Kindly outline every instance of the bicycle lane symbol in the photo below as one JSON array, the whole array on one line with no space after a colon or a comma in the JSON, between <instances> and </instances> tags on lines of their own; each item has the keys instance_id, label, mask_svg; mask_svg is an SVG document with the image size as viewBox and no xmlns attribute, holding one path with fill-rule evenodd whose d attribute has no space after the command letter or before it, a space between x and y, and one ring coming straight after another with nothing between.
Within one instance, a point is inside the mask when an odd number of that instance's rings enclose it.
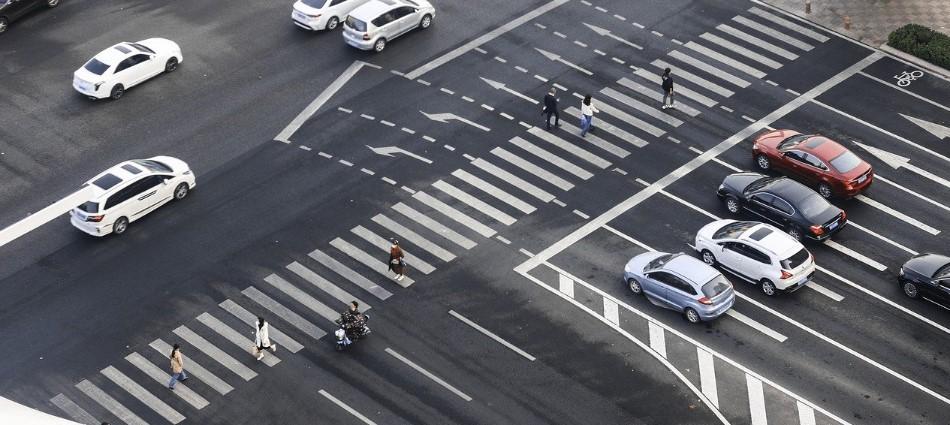
<instances>
[{"instance_id":1,"label":"bicycle lane symbol","mask_svg":"<svg viewBox=\"0 0 950 425\"><path fill-rule=\"evenodd\" d=\"M901 87L906 87L910 85L912 81L916 80L923 77L924 73L919 70L915 70L911 71L905 71L900 74L892 76L897 80L897 85Z\"/></svg>"}]
</instances>

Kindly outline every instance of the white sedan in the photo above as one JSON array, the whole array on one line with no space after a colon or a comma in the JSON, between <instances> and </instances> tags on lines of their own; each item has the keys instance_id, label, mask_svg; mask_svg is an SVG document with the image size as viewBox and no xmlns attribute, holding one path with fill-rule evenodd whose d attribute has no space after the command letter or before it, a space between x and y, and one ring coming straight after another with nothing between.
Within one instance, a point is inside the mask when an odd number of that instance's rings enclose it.
<instances>
[{"instance_id":1,"label":"white sedan","mask_svg":"<svg viewBox=\"0 0 950 425\"><path fill-rule=\"evenodd\" d=\"M101 99L106 98L119 99L126 90L147 80L161 73L174 71L182 61L181 49L175 42L162 38L152 38L136 42L122 42L102 51L74 72L73 88L92 99Z\"/></svg>"},{"instance_id":2,"label":"white sedan","mask_svg":"<svg viewBox=\"0 0 950 425\"><path fill-rule=\"evenodd\" d=\"M349 13L357 7L367 2L369 0L298 0L293 6L293 11L291 17L295 25L311 31L326 30L334 30L344 20Z\"/></svg>"}]
</instances>

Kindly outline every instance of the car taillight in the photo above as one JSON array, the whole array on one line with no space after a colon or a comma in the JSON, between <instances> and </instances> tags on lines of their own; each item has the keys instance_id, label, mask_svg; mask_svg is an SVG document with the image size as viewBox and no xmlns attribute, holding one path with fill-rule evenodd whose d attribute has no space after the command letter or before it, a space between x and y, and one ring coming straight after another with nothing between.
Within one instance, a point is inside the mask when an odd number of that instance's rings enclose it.
<instances>
[{"instance_id":1,"label":"car taillight","mask_svg":"<svg viewBox=\"0 0 950 425\"><path fill-rule=\"evenodd\" d=\"M104 215L88 215L85 221L90 222L100 222L104 219Z\"/></svg>"},{"instance_id":2,"label":"car taillight","mask_svg":"<svg viewBox=\"0 0 950 425\"><path fill-rule=\"evenodd\" d=\"M362 39L367 41L371 39L371 37L369 33L364 33L362 37Z\"/></svg>"},{"instance_id":3,"label":"car taillight","mask_svg":"<svg viewBox=\"0 0 950 425\"><path fill-rule=\"evenodd\" d=\"M847 217L846 212L842 210L841 216L841 220L842 222L847 219L845 218Z\"/></svg>"},{"instance_id":4,"label":"car taillight","mask_svg":"<svg viewBox=\"0 0 950 425\"><path fill-rule=\"evenodd\" d=\"M793 275L793 274L787 271L783 270L781 270L781 279L787 279L792 277Z\"/></svg>"},{"instance_id":5,"label":"car taillight","mask_svg":"<svg viewBox=\"0 0 950 425\"><path fill-rule=\"evenodd\" d=\"M700 303L706 305L712 305L713 303L709 298L704 296L697 301Z\"/></svg>"},{"instance_id":6,"label":"car taillight","mask_svg":"<svg viewBox=\"0 0 950 425\"><path fill-rule=\"evenodd\" d=\"M824 231L823 227L819 225L814 225L810 227L812 233L817 236L821 235L825 232Z\"/></svg>"},{"instance_id":7,"label":"car taillight","mask_svg":"<svg viewBox=\"0 0 950 425\"><path fill-rule=\"evenodd\" d=\"M306 14L305 15L312 19L316 19L322 16L321 15L321 14L312 15Z\"/></svg>"}]
</instances>

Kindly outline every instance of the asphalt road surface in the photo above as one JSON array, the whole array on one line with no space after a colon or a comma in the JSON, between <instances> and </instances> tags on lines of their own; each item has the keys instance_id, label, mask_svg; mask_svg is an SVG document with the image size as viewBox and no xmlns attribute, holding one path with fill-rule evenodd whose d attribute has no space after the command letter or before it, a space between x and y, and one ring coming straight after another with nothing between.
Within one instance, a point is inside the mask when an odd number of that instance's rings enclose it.
<instances>
[{"instance_id":1,"label":"asphalt road surface","mask_svg":"<svg viewBox=\"0 0 950 425\"><path fill-rule=\"evenodd\" d=\"M895 279L902 263L920 252L948 253L950 82L903 63L761 4L745 1L439 1L433 27L397 38L379 55L344 46L339 33L308 33L291 25L289 2L70 1L17 21L0 39L0 224L9 225L76 190L84 180L125 159L165 154L182 158L197 172L198 186L188 198L156 210L120 236L93 239L59 218L0 248L0 396L81 423L299 424L308 423L447 424L638 423L647 424L945 424L950 396L950 310L936 302L905 298ZM646 250L688 253L697 229L728 212L714 193L725 174L752 169L750 139L766 128L789 128L833 137L873 165L877 180L862 197L832 201L847 212L850 224L827 243L806 243L820 268L811 283L795 293L772 297L728 274L736 287L737 303L729 315L697 326L630 293L620 278L627 259ZM181 69L132 89L119 101L89 101L71 89L71 72L107 45L157 36L173 39L183 47ZM369 312L372 334L343 353L333 350L333 318L354 298ZM267 317L279 349L259 362L250 353L253 315ZM181 343L190 379L170 392L167 385L167 345ZM385 268L389 238L398 238L407 252L408 278L397 282ZM562 126L545 131L538 103L551 86L558 88ZM677 76L677 110L660 110L659 73L669 65ZM580 98L587 93L596 100L595 133L578 135Z\"/></svg>"}]
</instances>

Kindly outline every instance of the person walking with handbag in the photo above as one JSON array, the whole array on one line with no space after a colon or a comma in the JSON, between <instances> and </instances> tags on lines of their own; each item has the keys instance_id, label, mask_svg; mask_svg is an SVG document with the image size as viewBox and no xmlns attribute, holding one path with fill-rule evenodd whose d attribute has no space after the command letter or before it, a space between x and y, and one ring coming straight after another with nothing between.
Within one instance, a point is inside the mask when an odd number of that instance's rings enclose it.
<instances>
[{"instance_id":1,"label":"person walking with handbag","mask_svg":"<svg viewBox=\"0 0 950 425\"><path fill-rule=\"evenodd\" d=\"M600 112L593 104L591 95L586 95L582 101L581 110L582 115L581 120L581 136L585 138L588 131L593 132L594 128L592 124L592 119L594 114Z\"/></svg>"},{"instance_id":2,"label":"person walking with handbag","mask_svg":"<svg viewBox=\"0 0 950 425\"><path fill-rule=\"evenodd\" d=\"M269 325L262 317L258 317L255 335L255 343L256 359L259 361L263 359L264 353L269 348L272 352L276 352L277 348L277 344L272 344L269 338Z\"/></svg>"},{"instance_id":3,"label":"person walking with handbag","mask_svg":"<svg viewBox=\"0 0 950 425\"><path fill-rule=\"evenodd\" d=\"M544 98L542 111L542 115L546 115L546 129L551 130L551 117L554 116L555 120L555 127L559 127L558 99L556 97L556 88L552 87Z\"/></svg>"},{"instance_id":4,"label":"person walking with handbag","mask_svg":"<svg viewBox=\"0 0 950 425\"><path fill-rule=\"evenodd\" d=\"M403 280L405 277L405 264L403 259L404 255L399 245L398 240L392 238L392 245L390 249L390 254L388 263L389 265L389 270L396 274L395 279L399 281Z\"/></svg>"},{"instance_id":5,"label":"person walking with handbag","mask_svg":"<svg viewBox=\"0 0 950 425\"><path fill-rule=\"evenodd\" d=\"M674 81L671 72L671 68L666 68L661 77L661 85L663 92L663 104L662 109L675 108L674 103Z\"/></svg>"},{"instance_id":6,"label":"person walking with handbag","mask_svg":"<svg viewBox=\"0 0 950 425\"><path fill-rule=\"evenodd\" d=\"M170 354L170 362L172 373L168 386L169 390L174 390L175 384L179 381L184 381L188 379L188 377L183 367L183 358L181 353L179 344L175 343L173 346L172 352Z\"/></svg>"}]
</instances>

